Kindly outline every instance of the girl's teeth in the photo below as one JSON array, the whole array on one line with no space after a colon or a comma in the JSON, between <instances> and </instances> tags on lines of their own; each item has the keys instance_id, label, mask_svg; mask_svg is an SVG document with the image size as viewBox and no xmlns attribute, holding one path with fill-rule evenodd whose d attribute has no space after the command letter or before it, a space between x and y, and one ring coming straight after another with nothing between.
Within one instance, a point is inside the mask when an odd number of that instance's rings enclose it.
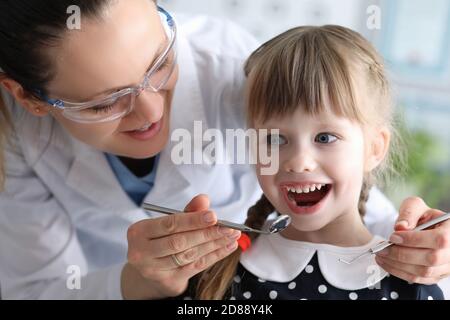
<instances>
[{"instance_id":1,"label":"girl's teeth","mask_svg":"<svg viewBox=\"0 0 450 320\"><path fill-rule=\"evenodd\" d=\"M290 192L299 194L303 193L307 193L316 191L316 190L320 191L323 186L324 188L325 184L312 184L314 185L307 186L302 188L298 187L297 188L293 187L287 187L287 191Z\"/></svg>"}]
</instances>

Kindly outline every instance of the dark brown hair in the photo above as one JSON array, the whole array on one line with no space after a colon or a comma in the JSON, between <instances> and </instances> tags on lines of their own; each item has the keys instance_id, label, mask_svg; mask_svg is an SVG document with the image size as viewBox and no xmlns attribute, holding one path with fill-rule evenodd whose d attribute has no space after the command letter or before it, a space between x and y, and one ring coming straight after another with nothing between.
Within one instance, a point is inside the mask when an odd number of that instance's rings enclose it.
<instances>
[{"instance_id":1,"label":"dark brown hair","mask_svg":"<svg viewBox=\"0 0 450 320\"><path fill-rule=\"evenodd\" d=\"M79 7L81 12L87 17L98 17L102 14L103 10L112 0L1 0L0 4L0 77L7 77L16 81L27 91L32 94L37 88L44 93L47 85L54 75L52 59L46 54L46 49L57 46L67 31L68 7L75 5ZM4 167L3 150L9 132L12 126L8 112L0 95L0 191L3 186L4 178Z\"/></svg>"}]
</instances>

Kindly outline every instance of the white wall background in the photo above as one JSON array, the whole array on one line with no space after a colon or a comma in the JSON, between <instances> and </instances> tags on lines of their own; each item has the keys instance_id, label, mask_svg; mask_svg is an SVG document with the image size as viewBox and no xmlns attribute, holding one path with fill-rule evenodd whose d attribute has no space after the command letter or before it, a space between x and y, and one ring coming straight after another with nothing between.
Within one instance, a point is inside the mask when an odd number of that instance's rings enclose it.
<instances>
[{"instance_id":1,"label":"white wall background","mask_svg":"<svg viewBox=\"0 0 450 320\"><path fill-rule=\"evenodd\" d=\"M377 45L386 58L388 67L391 71L399 104L404 108L408 125L412 128L426 130L439 137L447 147L443 148L441 157L450 170L450 1L446 0L159 0L160 4L171 11L196 14L206 14L233 20L254 34L259 40L264 41L294 26L305 25L340 24L351 28L361 33ZM371 5L377 5L381 8L382 30L369 31L366 25L368 17L367 8ZM440 72L426 72L423 68L438 58L441 48L447 59L438 67Z\"/></svg>"},{"instance_id":2,"label":"white wall background","mask_svg":"<svg viewBox=\"0 0 450 320\"><path fill-rule=\"evenodd\" d=\"M159 3L167 9L183 12L201 14L208 14L233 20L246 28L261 40L266 40L292 27L300 25L341 24L359 30L364 23L365 26L365 13L367 6L365 0L261 0L160 0Z\"/></svg>"}]
</instances>

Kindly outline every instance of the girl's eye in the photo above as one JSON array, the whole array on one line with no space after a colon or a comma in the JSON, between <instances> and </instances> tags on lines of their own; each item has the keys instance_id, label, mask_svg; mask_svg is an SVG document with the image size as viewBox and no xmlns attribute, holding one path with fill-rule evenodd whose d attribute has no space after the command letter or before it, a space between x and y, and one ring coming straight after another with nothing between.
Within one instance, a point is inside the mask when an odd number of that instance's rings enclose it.
<instances>
[{"instance_id":1,"label":"girl's eye","mask_svg":"<svg viewBox=\"0 0 450 320\"><path fill-rule=\"evenodd\" d=\"M284 136L276 134L271 134L267 136L267 144L270 145L274 145L272 146L279 145L283 145L287 143L287 140Z\"/></svg>"},{"instance_id":2,"label":"girl's eye","mask_svg":"<svg viewBox=\"0 0 450 320\"><path fill-rule=\"evenodd\" d=\"M315 138L315 142L322 144L328 144L333 143L338 140L338 136L337 138L335 135L328 133L319 133Z\"/></svg>"}]
</instances>

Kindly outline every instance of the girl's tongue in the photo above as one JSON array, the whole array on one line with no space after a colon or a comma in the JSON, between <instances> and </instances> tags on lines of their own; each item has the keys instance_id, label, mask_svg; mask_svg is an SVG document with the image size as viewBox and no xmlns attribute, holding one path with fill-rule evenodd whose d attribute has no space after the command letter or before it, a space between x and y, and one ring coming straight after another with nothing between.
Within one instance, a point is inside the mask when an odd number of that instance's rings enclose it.
<instances>
[{"instance_id":1,"label":"girl's tongue","mask_svg":"<svg viewBox=\"0 0 450 320\"><path fill-rule=\"evenodd\" d=\"M298 193L289 191L288 196L290 200L294 200L296 202L297 206L306 207L312 206L318 203L326 196L329 191L330 188L327 184L325 187L320 190L316 190L311 192L305 193Z\"/></svg>"}]
</instances>

